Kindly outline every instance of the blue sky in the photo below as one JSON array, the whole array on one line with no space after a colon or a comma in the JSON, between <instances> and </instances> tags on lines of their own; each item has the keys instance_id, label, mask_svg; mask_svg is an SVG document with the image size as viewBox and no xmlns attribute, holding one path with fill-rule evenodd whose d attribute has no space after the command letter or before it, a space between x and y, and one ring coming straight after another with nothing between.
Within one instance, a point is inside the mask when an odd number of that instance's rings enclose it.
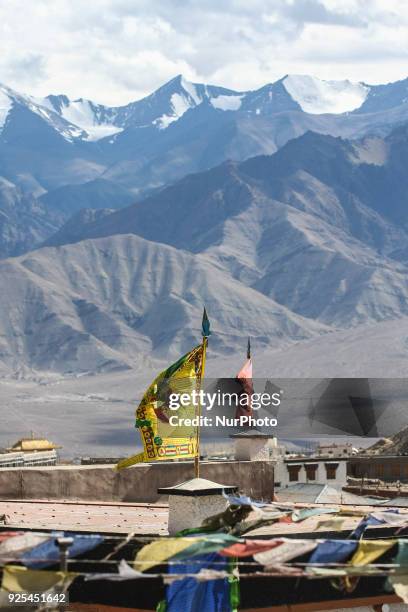
<instances>
[{"instance_id":1,"label":"blue sky","mask_svg":"<svg viewBox=\"0 0 408 612\"><path fill-rule=\"evenodd\" d=\"M71 97L84 97L111 104L122 104L146 95L178 73L193 81L218 84L237 89L255 88L289 73L314 75L322 78L360 80L370 83L388 82L408 76L408 2L404 0L93 0L81 0L3 0L0 4L0 81L18 90L41 96L50 93L65 93Z\"/></svg>"}]
</instances>

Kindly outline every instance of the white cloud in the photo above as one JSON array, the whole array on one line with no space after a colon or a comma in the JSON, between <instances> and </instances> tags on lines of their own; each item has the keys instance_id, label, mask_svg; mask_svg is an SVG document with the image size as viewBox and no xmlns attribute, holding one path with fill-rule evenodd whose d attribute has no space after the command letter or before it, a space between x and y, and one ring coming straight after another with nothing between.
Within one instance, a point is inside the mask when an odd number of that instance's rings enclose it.
<instances>
[{"instance_id":1,"label":"white cloud","mask_svg":"<svg viewBox=\"0 0 408 612\"><path fill-rule=\"evenodd\" d=\"M290 73L307 73L326 78L347 78L375 83L407 77L408 31L408 3L404 0L264 0L182 0L94 0L87 2L80 0L35 0L3 0L0 4L0 80L12 87L40 96L49 93L66 93L71 97L85 97L110 104L122 104L147 94L177 74L182 73L189 79L224 85L240 90L257 87Z\"/></svg>"}]
</instances>

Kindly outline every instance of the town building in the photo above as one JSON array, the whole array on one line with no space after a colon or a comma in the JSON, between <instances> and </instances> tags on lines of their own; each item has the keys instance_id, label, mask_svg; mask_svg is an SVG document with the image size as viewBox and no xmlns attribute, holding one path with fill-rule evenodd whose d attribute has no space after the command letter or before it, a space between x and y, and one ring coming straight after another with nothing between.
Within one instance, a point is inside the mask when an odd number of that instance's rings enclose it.
<instances>
[{"instance_id":1,"label":"town building","mask_svg":"<svg viewBox=\"0 0 408 612\"><path fill-rule=\"evenodd\" d=\"M338 443L320 443L316 448L314 453L317 457L321 456L328 457L326 456L345 457L350 457L356 454L359 451L350 443L346 443L342 444Z\"/></svg>"},{"instance_id":2,"label":"town building","mask_svg":"<svg viewBox=\"0 0 408 612\"><path fill-rule=\"evenodd\" d=\"M58 460L57 450L59 447L45 438L35 438L33 434L30 438L24 438L20 439L13 445L0 454L0 468L34 467L37 466L52 466L57 464Z\"/></svg>"},{"instance_id":3,"label":"town building","mask_svg":"<svg viewBox=\"0 0 408 612\"><path fill-rule=\"evenodd\" d=\"M13 446L7 449L8 452L39 452L56 450L60 447L45 438L36 438L33 433L30 438L22 438L17 441Z\"/></svg>"},{"instance_id":4,"label":"town building","mask_svg":"<svg viewBox=\"0 0 408 612\"><path fill-rule=\"evenodd\" d=\"M288 486L295 483L318 483L323 485L327 484L341 488L347 484L347 459L343 457L335 458L328 457L324 458L320 458L298 457L277 459L275 466L275 486L280 488Z\"/></svg>"},{"instance_id":5,"label":"town building","mask_svg":"<svg viewBox=\"0 0 408 612\"><path fill-rule=\"evenodd\" d=\"M0 454L0 468L21 467L48 466L52 466L57 464L58 458L57 452L54 450L49 451L27 452L13 452Z\"/></svg>"},{"instance_id":6,"label":"town building","mask_svg":"<svg viewBox=\"0 0 408 612\"><path fill-rule=\"evenodd\" d=\"M384 482L395 482L408 483L408 456L384 455L358 455L351 458L348 463L348 472L349 476L359 479L377 479Z\"/></svg>"}]
</instances>

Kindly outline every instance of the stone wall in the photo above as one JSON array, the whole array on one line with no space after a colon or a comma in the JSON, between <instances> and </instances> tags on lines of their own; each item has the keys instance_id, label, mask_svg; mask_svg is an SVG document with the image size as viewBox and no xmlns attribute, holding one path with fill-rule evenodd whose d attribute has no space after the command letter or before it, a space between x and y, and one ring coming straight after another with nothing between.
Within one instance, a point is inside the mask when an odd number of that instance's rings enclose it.
<instances>
[{"instance_id":1,"label":"stone wall","mask_svg":"<svg viewBox=\"0 0 408 612\"><path fill-rule=\"evenodd\" d=\"M173 463L139 464L121 471L114 470L112 466L66 466L0 469L0 499L49 499L58 500L62 499L135 502L154 502L160 499L156 489L177 484L193 477L193 464L189 462L175 462ZM249 461L228 461L223 462L202 462L200 476L222 484L238 486L241 492L254 498L268 500L272 499L274 482L273 475L273 462Z\"/></svg>"}]
</instances>

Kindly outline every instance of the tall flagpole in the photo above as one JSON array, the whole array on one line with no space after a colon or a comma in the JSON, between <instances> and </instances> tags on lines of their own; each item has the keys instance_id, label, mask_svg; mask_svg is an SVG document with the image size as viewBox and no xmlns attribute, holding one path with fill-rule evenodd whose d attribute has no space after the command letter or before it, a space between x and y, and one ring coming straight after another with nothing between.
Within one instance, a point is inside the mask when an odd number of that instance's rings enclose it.
<instances>
[{"instance_id":1,"label":"tall flagpole","mask_svg":"<svg viewBox=\"0 0 408 612\"><path fill-rule=\"evenodd\" d=\"M208 342L208 338L210 334L210 325L206 310L204 307L202 323L202 357L200 381L200 388L204 377L206 357L206 353ZM196 452L194 460L194 466L195 478L200 478L200 421L202 408L201 401L199 401L197 411L198 420L198 424L196 428Z\"/></svg>"}]
</instances>

